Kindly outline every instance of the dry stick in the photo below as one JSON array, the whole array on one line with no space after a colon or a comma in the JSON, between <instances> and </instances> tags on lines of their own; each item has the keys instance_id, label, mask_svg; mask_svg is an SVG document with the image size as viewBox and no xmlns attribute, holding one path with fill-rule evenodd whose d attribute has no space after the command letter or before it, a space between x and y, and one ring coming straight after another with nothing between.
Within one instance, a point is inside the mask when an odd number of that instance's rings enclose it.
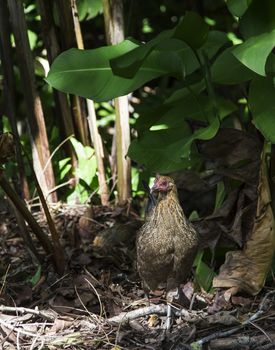
<instances>
[{"instance_id":1,"label":"dry stick","mask_svg":"<svg viewBox=\"0 0 275 350\"><path fill-rule=\"evenodd\" d=\"M118 182L117 186L118 190L118 199L119 203L123 203L130 198L131 184L131 172L130 159L126 157L130 143L129 111L128 108L128 99L126 95L115 99L116 125L116 133L115 137L116 141L116 158L118 177ZM124 40L124 32L123 28L124 24L123 15L123 5L122 0L103 0L103 6L106 36L108 44L114 45Z\"/></svg>"},{"instance_id":2,"label":"dry stick","mask_svg":"<svg viewBox=\"0 0 275 350\"><path fill-rule=\"evenodd\" d=\"M44 196L36 175L34 169L32 168L30 160L27 153L23 147L22 148L27 159L29 163L38 194L40 200L44 211L52 238L53 244L53 258L57 272L61 275L64 273L65 267L65 259L63 251L59 241L59 236L52 218L48 207Z\"/></svg>"},{"instance_id":3,"label":"dry stick","mask_svg":"<svg viewBox=\"0 0 275 350\"><path fill-rule=\"evenodd\" d=\"M167 305L163 304L159 305L152 305L134 310L129 312L123 312L116 316L112 317L107 320L108 322L116 324L121 323L126 323L134 319L152 314L156 314L165 315L167 314ZM178 310L174 311L175 315L183 317L187 322L197 322L197 321L201 320L202 316L197 313L188 311L184 309L183 309L178 311Z\"/></svg>"},{"instance_id":4,"label":"dry stick","mask_svg":"<svg viewBox=\"0 0 275 350\"><path fill-rule=\"evenodd\" d=\"M35 85L35 78L33 60L28 38L27 33L27 28L22 1L14 0L8 0L8 6L10 11L10 15L15 41L19 67L22 82L25 87L23 90L25 98L28 114L28 125L30 129L30 137L32 146L34 167L39 179L44 192L45 194L48 189L55 187L55 180L52 166L47 167L47 171L44 175L42 171L46 162L50 155L48 139L47 134L41 101ZM51 201L57 201L56 193L51 193Z\"/></svg>"},{"instance_id":5,"label":"dry stick","mask_svg":"<svg viewBox=\"0 0 275 350\"><path fill-rule=\"evenodd\" d=\"M24 242L27 250L34 264L37 265L37 263L42 264L43 260L41 256L39 254L33 242L30 234L25 221L21 214L20 213L16 208L14 204L11 200L9 200L12 207L13 208L17 223L20 229L20 232Z\"/></svg>"},{"instance_id":6,"label":"dry stick","mask_svg":"<svg viewBox=\"0 0 275 350\"><path fill-rule=\"evenodd\" d=\"M56 315L55 314L48 311L44 311L44 310L39 311L37 308L33 309L22 307L12 307L8 306L0 305L0 312L11 312L23 314L27 314L27 313L42 317L43 318L50 321L54 321L56 319Z\"/></svg>"},{"instance_id":7,"label":"dry stick","mask_svg":"<svg viewBox=\"0 0 275 350\"><path fill-rule=\"evenodd\" d=\"M43 247L45 251L48 255L52 255L53 249L52 245L48 237L43 231L34 218L28 210L23 201L17 194L13 189L5 177L0 172L0 185L8 197L10 198L14 205L21 214L23 217L27 222Z\"/></svg>"},{"instance_id":8,"label":"dry stick","mask_svg":"<svg viewBox=\"0 0 275 350\"><path fill-rule=\"evenodd\" d=\"M211 350L229 350L236 349L251 348L256 349L255 346L260 346L259 350L260 349L263 349L265 345L268 341L265 336L248 336L243 335L234 337L229 338L217 339L211 341L209 345ZM274 344L273 342L266 344L269 346L270 344ZM274 340L274 333L272 337Z\"/></svg>"},{"instance_id":9,"label":"dry stick","mask_svg":"<svg viewBox=\"0 0 275 350\"><path fill-rule=\"evenodd\" d=\"M271 290L273 291L268 292L263 299L260 304L258 311L241 324L229 330L223 331L219 331L203 338L191 344L195 345L193 346L197 346L201 347L204 344L212 340L219 338L226 337L235 333L241 329L245 326L249 325L252 321L256 320L266 311L267 305L267 298L273 294L275 294L275 290Z\"/></svg>"}]
</instances>

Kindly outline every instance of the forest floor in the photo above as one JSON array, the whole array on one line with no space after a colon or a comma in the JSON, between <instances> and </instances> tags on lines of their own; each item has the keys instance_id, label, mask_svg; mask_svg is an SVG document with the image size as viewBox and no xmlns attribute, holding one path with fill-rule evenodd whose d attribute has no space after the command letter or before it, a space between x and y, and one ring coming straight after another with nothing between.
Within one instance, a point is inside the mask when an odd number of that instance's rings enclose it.
<instances>
[{"instance_id":1,"label":"forest floor","mask_svg":"<svg viewBox=\"0 0 275 350\"><path fill-rule=\"evenodd\" d=\"M0 207L0 230L1 248L0 271L1 275L0 304L0 335L1 349L167 349L171 350L188 349L252 349L257 350L275 349L275 290L266 286L257 297L236 296L227 301L223 293L215 291L212 295L200 290L190 281L181 287L189 302L184 308L174 304L174 313L170 330L165 330L165 324L167 308L164 290L154 291L150 296L150 303L145 297L135 270L135 235L142 222L135 213L126 208L114 208L94 207L57 205L52 210L68 262L65 274L61 277L56 274L49 263L41 266L32 258L25 246L14 218L6 206ZM48 229L42 214L36 213L36 219L46 231Z\"/></svg>"}]
</instances>

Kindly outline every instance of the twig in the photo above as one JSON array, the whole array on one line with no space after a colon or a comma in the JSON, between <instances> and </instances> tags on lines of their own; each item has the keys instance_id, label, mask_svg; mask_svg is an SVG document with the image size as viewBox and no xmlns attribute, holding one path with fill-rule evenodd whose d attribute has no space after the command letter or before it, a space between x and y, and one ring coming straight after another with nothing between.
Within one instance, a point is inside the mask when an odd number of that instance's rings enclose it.
<instances>
[{"instance_id":1,"label":"twig","mask_svg":"<svg viewBox=\"0 0 275 350\"><path fill-rule=\"evenodd\" d=\"M0 318L0 324L7 328L8 329L17 333L20 334L20 333L24 335L32 337L36 337L38 335L24 330L20 328L16 327L15 326L10 324L6 322ZM49 336L48 334L47 336Z\"/></svg>"},{"instance_id":2,"label":"twig","mask_svg":"<svg viewBox=\"0 0 275 350\"><path fill-rule=\"evenodd\" d=\"M10 268L10 264L9 264L5 272L4 278L0 291L0 296L1 296L6 284L6 281L8 273Z\"/></svg>"},{"instance_id":3,"label":"twig","mask_svg":"<svg viewBox=\"0 0 275 350\"><path fill-rule=\"evenodd\" d=\"M86 282L87 282L94 292L94 293L96 296L99 302L100 308L100 315L98 316L102 317L103 315L104 310L103 307L100 296L96 289L90 281L86 278L84 278Z\"/></svg>"},{"instance_id":4,"label":"twig","mask_svg":"<svg viewBox=\"0 0 275 350\"><path fill-rule=\"evenodd\" d=\"M242 335L240 336L232 337L224 339L216 339L211 341L209 345L211 349L212 350L227 350L238 349L240 350L244 348L249 348L253 349L258 350L266 349L265 346L269 346L273 344L274 346L274 342L272 339L272 343L265 344L268 342L268 341L265 336L250 336ZM274 333L270 335L274 340Z\"/></svg>"},{"instance_id":5,"label":"twig","mask_svg":"<svg viewBox=\"0 0 275 350\"><path fill-rule=\"evenodd\" d=\"M256 350L273 350L275 347L275 341L272 342L272 343L264 345L265 346L258 347L254 349Z\"/></svg>"},{"instance_id":6,"label":"twig","mask_svg":"<svg viewBox=\"0 0 275 350\"><path fill-rule=\"evenodd\" d=\"M131 311L127 312L123 312L116 316L112 317L107 320L108 322L116 324L121 323L126 323L134 319L152 314L166 315L167 313L167 305L163 304L159 305L152 305L141 308ZM183 309L181 310L175 310L173 311L176 316L178 316L183 317L185 321L190 322L196 322L200 320L201 320L202 316L194 312L191 312L187 310Z\"/></svg>"},{"instance_id":7,"label":"twig","mask_svg":"<svg viewBox=\"0 0 275 350\"><path fill-rule=\"evenodd\" d=\"M209 335L191 344L194 348L196 345L198 349L200 349L202 345L214 339L226 337L235 333L241 329L245 326L248 325L255 320L257 320L267 309L267 303L268 297L274 294L275 294L275 290L271 290L273 291L268 292L262 300L259 307L258 311L255 313L242 323L240 325L228 330L224 331L219 331Z\"/></svg>"},{"instance_id":8,"label":"twig","mask_svg":"<svg viewBox=\"0 0 275 350\"><path fill-rule=\"evenodd\" d=\"M259 326L252 322L249 322L249 324L250 324L256 328L263 333L270 342L272 342L272 341L268 334Z\"/></svg>"},{"instance_id":9,"label":"twig","mask_svg":"<svg viewBox=\"0 0 275 350\"><path fill-rule=\"evenodd\" d=\"M45 319L50 321L54 321L56 317L56 315L52 314L48 311L40 311L37 309L33 309L22 307L12 307L8 306L0 305L0 312L10 312L19 313L23 314L28 313L39 316Z\"/></svg>"}]
</instances>

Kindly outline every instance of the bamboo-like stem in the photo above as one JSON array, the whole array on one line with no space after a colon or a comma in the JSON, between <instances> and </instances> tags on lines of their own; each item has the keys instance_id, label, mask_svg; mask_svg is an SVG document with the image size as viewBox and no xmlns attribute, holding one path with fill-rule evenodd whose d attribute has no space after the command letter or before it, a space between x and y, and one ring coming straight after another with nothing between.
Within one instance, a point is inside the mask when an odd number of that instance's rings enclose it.
<instances>
[{"instance_id":1,"label":"bamboo-like stem","mask_svg":"<svg viewBox=\"0 0 275 350\"><path fill-rule=\"evenodd\" d=\"M49 239L45 233L43 231L34 218L28 210L25 204L22 199L20 199L7 180L1 172L0 173L0 185L6 194L23 217L27 222L38 239L45 251L48 255L52 255L53 251L53 248L51 243Z\"/></svg>"},{"instance_id":2,"label":"bamboo-like stem","mask_svg":"<svg viewBox=\"0 0 275 350\"><path fill-rule=\"evenodd\" d=\"M40 200L46 217L50 232L52 237L53 247L53 258L57 272L61 275L64 273L65 267L65 259L63 251L61 245L60 246L59 236L52 218L48 207L42 190L34 170L33 169L30 164L30 166L38 194ZM27 154L24 149L24 153L29 162L30 163L30 160Z\"/></svg>"},{"instance_id":3,"label":"bamboo-like stem","mask_svg":"<svg viewBox=\"0 0 275 350\"><path fill-rule=\"evenodd\" d=\"M34 167L44 193L46 193L55 187L55 180L52 165L50 164L47 168L45 174L43 173L43 169L50 155L49 146L45 123L40 97L36 91L33 61L30 47L28 39L26 22L24 14L23 5L22 1L12 0L8 0L8 4L10 12L10 16L15 40L19 67L22 81L24 86L29 87L24 89L26 104L28 112L28 120L30 131L30 138L32 143L33 155L33 161ZM56 193L52 193L49 200L56 201L57 199Z\"/></svg>"},{"instance_id":4,"label":"bamboo-like stem","mask_svg":"<svg viewBox=\"0 0 275 350\"><path fill-rule=\"evenodd\" d=\"M269 171L269 175L270 181L269 180L270 185L271 199L271 205L273 212L274 217L275 215L275 145L271 145L270 165Z\"/></svg>"},{"instance_id":5,"label":"bamboo-like stem","mask_svg":"<svg viewBox=\"0 0 275 350\"><path fill-rule=\"evenodd\" d=\"M96 120L96 116L95 112L94 103L92 100L87 100L88 116L88 123L95 151L96 160L97 160L98 175L99 189L101 200L102 205L109 205L109 190L106 181L104 165L103 160L104 156L103 151L102 140L97 127Z\"/></svg>"},{"instance_id":6,"label":"bamboo-like stem","mask_svg":"<svg viewBox=\"0 0 275 350\"><path fill-rule=\"evenodd\" d=\"M126 157L130 143L130 132L129 121L128 100L127 96L122 96L114 100L115 104L116 120L116 147L117 151L116 153L117 163L118 181L117 185L118 191L118 200L120 204L126 201L130 198L131 170L130 158Z\"/></svg>"},{"instance_id":7,"label":"bamboo-like stem","mask_svg":"<svg viewBox=\"0 0 275 350\"><path fill-rule=\"evenodd\" d=\"M60 34L61 44L61 50L66 50L73 47L77 47L76 35L74 27L74 21L72 13L72 8L71 1L67 0L57 0L56 3L58 11L60 22L61 36ZM71 96L70 98L72 111L74 119L75 129L75 134L76 136L82 144L87 145L89 144L88 131L88 127L86 119L86 114L81 101L84 101L78 96Z\"/></svg>"},{"instance_id":8,"label":"bamboo-like stem","mask_svg":"<svg viewBox=\"0 0 275 350\"><path fill-rule=\"evenodd\" d=\"M26 224L26 222L21 214L17 209L11 200L9 198L10 203L12 207L13 208L17 223L20 229L20 233L23 239L25 246L31 257L34 264L37 264L38 261L41 265L43 261L42 258L39 254L34 244Z\"/></svg>"},{"instance_id":9,"label":"bamboo-like stem","mask_svg":"<svg viewBox=\"0 0 275 350\"><path fill-rule=\"evenodd\" d=\"M16 150L16 155L18 166L18 171L22 194L25 199L28 200L30 199L29 189L25 173L25 168L24 163L21 152L19 136L17 128L16 113L15 109L16 103L16 94L15 81L13 73L12 58L12 50L10 38L11 32L9 23L8 19L9 15L7 4L5 1L0 1L0 50L1 64L3 71L4 78L3 81L4 88L3 89L4 93L4 97L3 99L5 107L5 111L9 119L14 139Z\"/></svg>"},{"instance_id":10,"label":"bamboo-like stem","mask_svg":"<svg viewBox=\"0 0 275 350\"><path fill-rule=\"evenodd\" d=\"M61 51L58 41L57 30L54 22L53 13L53 1L51 0L46 1L42 0L38 0L38 6L39 12L41 16L41 21L43 41L47 52L47 57L50 65L56 57ZM70 108L68 99L66 94L54 89L53 92L55 103L57 115L61 117L61 122L64 135L65 139L71 135L75 134L72 118L72 114ZM72 146L71 143L66 143L65 147L66 153L70 156L73 169L75 169L77 165L76 155Z\"/></svg>"},{"instance_id":11,"label":"bamboo-like stem","mask_svg":"<svg viewBox=\"0 0 275 350\"><path fill-rule=\"evenodd\" d=\"M116 158L118 182L117 184L118 194L118 202L122 203L126 201L130 198L131 182L131 170L129 157L127 160L127 153L130 143L130 134L129 119L128 100L126 95L115 99L116 121ZM124 32L123 28L124 24L123 15L123 5L122 0L103 0L103 4L105 27L107 43L113 45L118 43L124 40Z\"/></svg>"},{"instance_id":12,"label":"bamboo-like stem","mask_svg":"<svg viewBox=\"0 0 275 350\"><path fill-rule=\"evenodd\" d=\"M91 140L94 147L97 164L98 173L99 191L100 196L102 205L109 205L109 190L106 182L106 178L104 165L103 158L104 160L104 155L102 141L101 137L98 131L96 119L96 115L94 103L92 100L86 99L87 106L88 112L88 125L91 137ZM75 0L71 0L73 17L74 21L74 26L76 37L77 45L79 49L84 49L84 45L81 30L77 12L77 9Z\"/></svg>"}]
</instances>

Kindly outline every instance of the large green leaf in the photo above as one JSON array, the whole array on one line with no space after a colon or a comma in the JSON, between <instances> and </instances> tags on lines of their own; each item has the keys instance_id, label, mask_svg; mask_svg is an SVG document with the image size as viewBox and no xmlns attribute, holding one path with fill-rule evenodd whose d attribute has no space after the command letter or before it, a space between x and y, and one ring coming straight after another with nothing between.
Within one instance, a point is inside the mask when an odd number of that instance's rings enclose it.
<instances>
[{"instance_id":1,"label":"large green leaf","mask_svg":"<svg viewBox=\"0 0 275 350\"><path fill-rule=\"evenodd\" d=\"M227 0L226 3L229 10L232 14L233 15L239 17L243 16L251 2L251 0Z\"/></svg>"},{"instance_id":2,"label":"large green leaf","mask_svg":"<svg viewBox=\"0 0 275 350\"><path fill-rule=\"evenodd\" d=\"M269 32L275 29L275 0L253 0L250 5L248 9L242 17L240 21L240 29L242 34L245 39L265 33Z\"/></svg>"},{"instance_id":3,"label":"large green leaf","mask_svg":"<svg viewBox=\"0 0 275 350\"><path fill-rule=\"evenodd\" d=\"M77 7L79 20L81 21L85 19L88 20L95 17L97 15L102 12L103 12L103 7L102 0L92 0L94 1L86 0L78 0L76 1Z\"/></svg>"},{"instance_id":4,"label":"large green leaf","mask_svg":"<svg viewBox=\"0 0 275 350\"><path fill-rule=\"evenodd\" d=\"M271 53L268 58L266 64L266 74L270 76L275 76L275 54Z\"/></svg>"},{"instance_id":5,"label":"large green leaf","mask_svg":"<svg viewBox=\"0 0 275 350\"><path fill-rule=\"evenodd\" d=\"M160 115L152 113L156 118L150 120L151 126L149 131L143 131L139 138L131 143L128 154L132 159L144 165L151 170L164 172L175 171L190 165L191 145L195 139L207 140L213 138L219 129L220 125L220 121L213 111L213 107L209 99L204 96L196 96L190 93L186 97L179 101L167 111L163 112L159 109ZM234 104L221 98L217 98L217 103L218 113L222 119L237 108ZM192 133L186 120L192 120L196 119L207 125L198 129ZM142 120L146 123L146 119L142 114Z\"/></svg>"},{"instance_id":6,"label":"large green leaf","mask_svg":"<svg viewBox=\"0 0 275 350\"><path fill-rule=\"evenodd\" d=\"M242 44L237 46L232 52L237 59L250 69L257 73L257 74L265 76L265 66L267 58L270 53L275 46L275 29L273 31L256 36L252 37Z\"/></svg>"},{"instance_id":7,"label":"large green leaf","mask_svg":"<svg viewBox=\"0 0 275 350\"><path fill-rule=\"evenodd\" d=\"M108 100L118 96L125 95L135 90L141 86L146 82L160 76L168 74L173 75L173 73L180 74L182 70L182 63L177 54L173 52L166 52L165 54L155 51L145 60L133 79L128 79L116 76L112 72L109 61L113 58L117 57L136 48L137 44L129 40L126 40L120 44L101 48L93 50L85 50L71 49L64 52L56 58L52 65L51 69L46 80L55 88L61 91L78 95L98 101Z\"/></svg>"},{"instance_id":8,"label":"large green leaf","mask_svg":"<svg viewBox=\"0 0 275 350\"><path fill-rule=\"evenodd\" d=\"M199 82L192 85L190 85L187 87L179 88L175 91L165 100L165 104L172 105L176 102L177 102L185 98L191 93L198 95L205 89L205 81L204 79Z\"/></svg>"},{"instance_id":9,"label":"large green leaf","mask_svg":"<svg viewBox=\"0 0 275 350\"><path fill-rule=\"evenodd\" d=\"M172 51L180 56L185 64L183 68L185 73L188 74L200 66L199 65L194 54L190 48L196 49L202 46L206 41L208 33L208 26L200 16L193 12L188 12L175 28L170 30L164 31L147 43L139 46L133 50L117 58L111 59L111 64L114 74L127 78L133 78L144 61L153 50L166 51Z\"/></svg>"},{"instance_id":10,"label":"large green leaf","mask_svg":"<svg viewBox=\"0 0 275 350\"><path fill-rule=\"evenodd\" d=\"M172 37L173 30L168 30L162 32L155 38L145 44L138 44L136 48L116 58L111 59L110 63L114 74L127 78L132 78L136 74L138 70L141 66L143 62L156 46L157 44L167 40Z\"/></svg>"},{"instance_id":11,"label":"large green leaf","mask_svg":"<svg viewBox=\"0 0 275 350\"><path fill-rule=\"evenodd\" d=\"M175 128L183 124L184 120L196 120L207 123L211 120L211 116L213 115L213 107L211 102L208 97L201 95L202 96L197 96L194 94L189 93L186 97L171 106L166 112L164 111L154 123L150 130L164 129L171 128ZM218 97L216 102L219 116L221 120L236 110L237 106L232 103L231 101Z\"/></svg>"},{"instance_id":12,"label":"large green leaf","mask_svg":"<svg viewBox=\"0 0 275 350\"><path fill-rule=\"evenodd\" d=\"M232 53L233 47L228 48L220 55L218 57L211 67L211 74L213 82L221 84L238 84L250 80L257 75L251 70L244 66Z\"/></svg>"},{"instance_id":13,"label":"large green leaf","mask_svg":"<svg viewBox=\"0 0 275 350\"><path fill-rule=\"evenodd\" d=\"M181 20L176 27L174 32L173 37L184 41L194 50L200 48L204 43L207 39L209 28L205 22L197 13L193 12L188 12Z\"/></svg>"},{"instance_id":14,"label":"large green leaf","mask_svg":"<svg viewBox=\"0 0 275 350\"><path fill-rule=\"evenodd\" d=\"M249 93L249 104L252 114L253 118L253 122L255 125L261 132L264 136L266 140L270 141L275 144L275 93L274 80L271 78L263 78L259 77L251 82Z\"/></svg>"},{"instance_id":15,"label":"large green leaf","mask_svg":"<svg viewBox=\"0 0 275 350\"><path fill-rule=\"evenodd\" d=\"M180 128L172 128L165 130L151 131L147 131L143 133L142 137L132 141L128 151L128 156L132 159L141 164L152 171L166 173L186 168L199 161L194 157L191 159L182 157L184 146L190 134L189 128L185 125Z\"/></svg>"},{"instance_id":16,"label":"large green leaf","mask_svg":"<svg viewBox=\"0 0 275 350\"><path fill-rule=\"evenodd\" d=\"M211 59L225 44L229 42L229 40L227 36L224 32L213 30L211 30L208 35L207 40L199 50L199 52L201 52L205 53L208 59Z\"/></svg>"}]
</instances>

